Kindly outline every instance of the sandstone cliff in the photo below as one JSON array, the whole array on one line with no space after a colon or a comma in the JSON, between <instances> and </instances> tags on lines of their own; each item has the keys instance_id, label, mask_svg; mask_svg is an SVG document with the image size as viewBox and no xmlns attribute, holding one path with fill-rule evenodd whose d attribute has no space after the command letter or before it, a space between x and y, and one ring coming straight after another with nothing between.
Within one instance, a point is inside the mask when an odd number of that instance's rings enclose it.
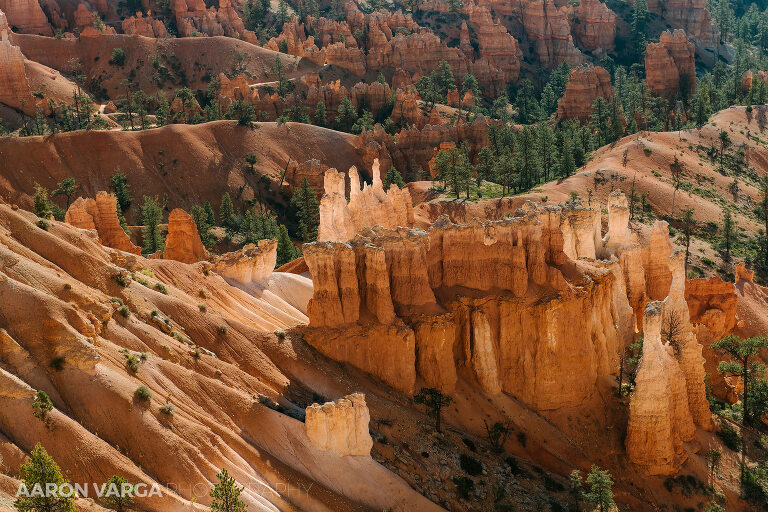
<instances>
[{"instance_id":1,"label":"sandstone cliff","mask_svg":"<svg viewBox=\"0 0 768 512\"><path fill-rule=\"evenodd\" d=\"M11 33L6 16L0 9L0 85L0 103L4 104L15 109L21 110L30 115L34 115L35 99L32 94L32 90L27 77L25 67L25 58L18 46L13 45L10 38Z\"/></svg>"},{"instance_id":2,"label":"sandstone cliff","mask_svg":"<svg viewBox=\"0 0 768 512\"><path fill-rule=\"evenodd\" d=\"M305 426L307 435L313 445L321 450L334 452L342 456L352 455L363 456L369 456L373 443L369 430L370 415L365 400L365 396L361 393L354 393L333 402L327 402L322 405L314 404L306 408L306 415Z\"/></svg>"},{"instance_id":3,"label":"sandstone cliff","mask_svg":"<svg viewBox=\"0 0 768 512\"><path fill-rule=\"evenodd\" d=\"M207 252L201 241L196 225L191 215L178 207L170 213L168 220L168 233L166 237L163 258L176 260L186 263L194 263L203 260L207 257Z\"/></svg>"},{"instance_id":4,"label":"sandstone cliff","mask_svg":"<svg viewBox=\"0 0 768 512\"><path fill-rule=\"evenodd\" d=\"M255 282L261 282L271 275L276 263L277 241L272 239L261 240L256 244L247 244L241 250L225 254L216 258L213 263L214 271L227 279L243 284Z\"/></svg>"},{"instance_id":5,"label":"sandstone cliff","mask_svg":"<svg viewBox=\"0 0 768 512\"><path fill-rule=\"evenodd\" d=\"M683 30L677 29L672 33L666 31L661 34L659 43L651 43L647 44L645 59L646 81L650 90L654 93L674 102L679 92L689 97L695 92L696 84L695 61L695 49Z\"/></svg>"},{"instance_id":6,"label":"sandstone cliff","mask_svg":"<svg viewBox=\"0 0 768 512\"><path fill-rule=\"evenodd\" d=\"M318 231L318 241L344 241L352 239L355 233L366 226L380 225L389 228L395 228L399 226L411 227L414 222L412 203L408 188L399 189L396 185L391 185L389 190L384 192L378 160L373 161L372 173L373 181L372 187L364 183L361 191L359 176L355 167L349 169L350 193L349 204L345 197L345 176L334 169L326 171L324 179L325 192L320 203L320 223Z\"/></svg>"},{"instance_id":7,"label":"sandstone cliff","mask_svg":"<svg viewBox=\"0 0 768 512\"><path fill-rule=\"evenodd\" d=\"M65 215L65 222L79 228L86 229L96 229L100 241L103 245L134 254L141 254L141 249L132 242L121 226L117 216L117 200L115 196L103 191L99 191L95 199L90 198L84 199L80 197L71 204Z\"/></svg>"},{"instance_id":8,"label":"sandstone cliff","mask_svg":"<svg viewBox=\"0 0 768 512\"><path fill-rule=\"evenodd\" d=\"M598 97L602 97L608 102L612 101L613 95L613 88L611 84L610 74L603 68L599 66L587 66L573 69L570 74L570 78L563 96L558 103L558 116L562 119L578 119L583 123L587 123L592 113L592 107L594 100Z\"/></svg>"}]
</instances>

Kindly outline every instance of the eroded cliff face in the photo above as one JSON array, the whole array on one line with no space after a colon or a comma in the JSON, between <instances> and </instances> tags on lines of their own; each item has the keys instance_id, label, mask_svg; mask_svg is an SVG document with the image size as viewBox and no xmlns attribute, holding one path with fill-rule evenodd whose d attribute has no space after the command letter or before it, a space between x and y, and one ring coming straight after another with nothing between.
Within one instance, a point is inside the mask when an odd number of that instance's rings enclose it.
<instances>
[{"instance_id":1,"label":"eroded cliff face","mask_svg":"<svg viewBox=\"0 0 768 512\"><path fill-rule=\"evenodd\" d=\"M616 320L632 316L617 266L573 262L573 258L595 258L599 232L599 212L580 209L540 208L530 205L506 220L456 225L443 216L427 232L401 227L391 230L378 226L361 230L348 242L320 242L303 246L315 288L307 310L311 325L304 337L324 355L350 363L402 391L412 393L417 375L429 386L451 393L459 377L469 379L488 394L507 392L538 411L578 405L592 394L597 378L615 372L620 345L625 346L633 335L634 323Z\"/></svg>"},{"instance_id":2,"label":"eroded cliff face","mask_svg":"<svg viewBox=\"0 0 768 512\"><path fill-rule=\"evenodd\" d=\"M414 222L413 206L409 190L405 188L401 189L394 184L385 192L383 188L378 159L374 159L372 169L373 184L370 186L365 182L361 190L359 174L354 166L349 171L350 195L348 204L345 195L345 175L333 169L326 171L324 177L324 193L320 203L320 222L318 230L318 241L344 241L352 239L356 232L366 226L379 225L390 228L401 226L412 226Z\"/></svg>"},{"instance_id":3,"label":"eroded cliff face","mask_svg":"<svg viewBox=\"0 0 768 512\"><path fill-rule=\"evenodd\" d=\"M216 258L213 262L213 270L226 279L242 284L262 282L271 275L275 267L277 256L277 241L273 239L260 240L257 244L247 244L240 250L224 254Z\"/></svg>"},{"instance_id":4,"label":"eroded cliff face","mask_svg":"<svg viewBox=\"0 0 768 512\"><path fill-rule=\"evenodd\" d=\"M141 254L141 249L132 242L121 226L117 214L117 200L115 196L104 191L99 191L95 199L79 197L71 204L65 215L65 222L79 228L86 229L96 229L101 244L116 249L138 255Z\"/></svg>"},{"instance_id":5,"label":"eroded cliff face","mask_svg":"<svg viewBox=\"0 0 768 512\"><path fill-rule=\"evenodd\" d=\"M168 220L168 233L166 237L163 255L163 259L171 259L187 263L195 263L203 260L207 258L207 252L201 241L196 225L192 216L187 213L183 209L177 208L170 213Z\"/></svg>"},{"instance_id":6,"label":"eroded cliff face","mask_svg":"<svg viewBox=\"0 0 768 512\"><path fill-rule=\"evenodd\" d=\"M20 49L12 43L9 22L2 10L0 10L0 85L0 103L25 112L30 115L34 114L35 101L25 68L25 58Z\"/></svg>"},{"instance_id":7,"label":"eroded cliff face","mask_svg":"<svg viewBox=\"0 0 768 512\"><path fill-rule=\"evenodd\" d=\"M647 45L645 58L646 80L650 91L671 101L675 99L679 92L683 91L686 96L692 95L695 91L696 85L695 60L695 48L686 35L685 31L677 29L672 32L665 31L661 34L659 43L651 43Z\"/></svg>"},{"instance_id":8,"label":"eroded cliff face","mask_svg":"<svg viewBox=\"0 0 768 512\"><path fill-rule=\"evenodd\" d=\"M361 393L354 393L332 402L327 402L322 405L316 403L306 408L305 430L307 435L314 446L323 451L332 451L342 456L352 455L369 456L373 443L369 430L370 415L365 400L365 396Z\"/></svg>"},{"instance_id":9,"label":"eroded cliff face","mask_svg":"<svg viewBox=\"0 0 768 512\"><path fill-rule=\"evenodd\" d=\"M613 88L611 84L610 74L603 68L599 66L586 66L573 69L570 74L570 78L563 96L558 103L558 116L562 119L578 119L584 123L588 122L592 111L593 102L598 97L602 97L609 103L613 97Z\"/></svg>"}]
</instances>

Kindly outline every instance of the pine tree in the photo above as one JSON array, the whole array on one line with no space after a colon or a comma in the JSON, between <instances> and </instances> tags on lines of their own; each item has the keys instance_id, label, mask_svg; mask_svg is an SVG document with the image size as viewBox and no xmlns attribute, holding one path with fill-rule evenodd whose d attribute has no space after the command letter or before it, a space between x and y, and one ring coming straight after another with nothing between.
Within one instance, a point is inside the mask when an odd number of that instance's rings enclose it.
<instances>
[{"instance_id":1,"label":"pine tree","mask_svg":"<svg viewBox=\"0 0 768 512\"><path fill-rule=\"evenodd\" d=\"M76 182L75 177L71 177L63 180L57 184L57 188L52 191L52 196L62 195L66 197L66 204L65 209L68 209L72 198L76 192L79 186Z\"/></svg>"},{"instance_id":2,"label":"pine tree","mask_svg":"<svg viewBox=\"0 0 768 512\"><path fill-rule=\"evenodd\" d=\"M558 158L559 159L555 137L553 130L547 123L541 123L538 128L537 133L537 149L539 161L541 165L544 180L548 181L557 174L559 166Z\"/></svg>"},{"instance_id":3,"label":"pine tree","mask_svg":"<svg viewBox=\"0 0 768 512\"><path fill-rule=\"evenodd\" d=\"M635 53L636 61L640 62L645 53L646 41L646 27L647 23L650 18L650 14L646 0L636 0L634 4L631 27L632 31L632 36L635 46Z\"/></svg>"},{"instance_id":4,"label":"pine tree","mask_svg":"<svg viewBox=\"0 0 768 512\"><path fill-rule=\"evenodd\" d=\"M144 196L144 201L141 208L141 214L143 226L142 239L142 254L149 255L163 250L164 246L164 242L160 228L160 224L162 221L162 210L157 197Z\"/></svg>"},{"instance_id":5,"label":"pine tree","mask_svg":"<svg viewBox=\"0 0 768 512\"><path fill-rule=\"evenodd\" d=\"M572 143L572 141L570 137L566 135L563 140L560 165L560 173L563 178L571 176L574 172L576 168Z\"/></svg>"},{"instance_id":6,"label":"pine tree","mask_svg":"<svg viewBox=\"0 0 768 512\"><path fill-rule=\"evenodd\" d=\"M222 469L217 475L218 481L210 492L210 496L212 499L210 506L211 512L247 512L247 508L245 504L239 497L244 488L237 486L234 478L229 475L226 469Z\"/></svg>"},{"instance_id":7,"label":"pine tree","mask_svg":"<svg viewBox=\"0 0 768 512\"><path fill-rule=\"evenodd\" d=\"M598 96L594 101L592 107L592 113L590 116L591 125L598 138L598 146L601 146L611 141L611 132L609 122L609 116L608 107L605 101L602 97Z\"/></svg>"},{"instance_id":8,"label":"pine tree","mask_svg":"<svg viewBox=\"0 0 768 512\"><path fill-rule=\"evenodd\" d=\"M584 493L584 500L595 507L601 512L609 512L615 505L612 489L613 481L609 472L593 465L589 474L587 475L586 482L590 487L589 491Z\"/></svg>"},{"instance_id":9,"label":"pine tree","mask_svg":"<svg viewBox=\"0 0 768 512\"><path fill-rule=\"evenodd\" d=\"M127 177L122 171L118 165L110 179L110 187L114 193L121 211L124 212L130 208L132 200L130 193L130 185L128 184Z\"/></svg>"},{"instance_id":10,"label":"pine tree","mask_svg":"<svg viewBox=\"0 0 768 512\"><path fill-rule=\"evenodd\" d=\"M725 209L723 216L722 229L723 236L722 237L722 248L724 252L723 259L725 263L731 263L731 253L733 241L735 234L735 224L730 211Z\"/></svg>"},{"instance_id":11,"label":"pine tree","mask_svg":"<svg viewBox=\"0 0 768 512\"><path fill-rule=\"evenodd\" d=\"M399 189L405 186L405 183L401 175L393 165L387 172L383 181L383 187L385 191L389 189L392 184L396 184Z\"/></svg>"},{"instance_id":12,"label":"pine tree","mask_svg":"<svg viewBox=\"0 0 768 512\"><path fill-rule=\"evenodd\" d=\"M435 167L438 171L437 178L445 183L458 200L462 191L468 190L471 182L471 174L469 164L463 151L458 148L454 147L449 149L444 149L438 152L435 161Z\"/></svg>"},{"instance_id":13,"label":"pine tree","mask_svg":"<svg viewBox=\"0 0 768 512\"><path fill-rule=\"evenodd\" d=\"M534 127L530 126L525 126L518 134L516 141L515 166L519 176L519 190L528 190L538 183L540 178L541 166L536 149L537 149L536 133Z\"/></svg>"},{"instance_id":14,"label":"pine tree","mask_svg":"<svg viewBox=\"0 0 768 512\"><path fill-rule=\"evenodd\" d=\"M210 229L213 225L208 223L208 215L204 207L196 205L191 208L190 213L196 225L201 241L206 248L212 247L216 241L215 237L210 233Z\"/></svg>"},{"instance_id":15,"label":"pine tree","mask_svg":"<svg viewBox=\"0 0 768 512\"><path fill-rule=\"evenodd\" d=\"M351 101L348 97L345 97L339 105L335 123L337 127L340 131L349 131L357 120L357 113Z\"/></svg>"},{"instance_id":16,"label":"pine tree","mask_svg":"<svg viewBox=\"0 0 768 512\"><path fill-rule=\"evenodd\" d=\"M209 226L216 226L216 221L215 214L210 201L206 201L204 207L206 215L206 221Z\"/></svg>"},{"instance_id":17,"label":"pine tree","mask_svg":"<svg viewBox=\"0 0 768 512\"><path fill-rule=\"evenodd\" d=\"M683 234L685 245L685 265L686 275L688 267L690 255L690 245L691 237L695 228L696 223L694 218L692 209L687 209L684 211L683 222Z\"/></svg>"},{"instance_id":18,"label":"pine tree","mask_svg":"<svg viewBox=\"0 0 768 512\"><path fill-rule=\"evenodd\" d=\"M304 178L300 187L295 191L291 201L291 209L298 222L300 238L305 242L313 242L317 237L317 229L319 225L319 203L314 190L309 184L308 180Z\"/></svg>"},{"instance_id":19,"label":"pine tree","mask_svg":"<svg viewBox=\"0 0 768 512\"><path fill-rule=\"evenodd\" d=\"M234 207L228 192L226 192L222 195L221 202L219 212L219 217L222 227L230 228L234 226L232 226L234 215Z\"/></svg>"},{"instance_id":20,"label":"pine tree","mask_svg":"<svg viewBox=\"0 0 768 512\"><path fill-rule=\"evenodd\" d=\"M19 490L19 496L14 503L15 508L20 512L75 512L74 499L70 497L62 497L57 494L43 492L43 496L33 492L35 487L46 489L46 484L54 484L58 490L62 484L69 483L64 477L60 468L40 443L37 443L30 455L29 461L21 466L20 473L22 485ZM24 489L27 493L21 493Z\"/></svg>"},{"instance_id":21,"label":"pine tree","mask_svg":"<svg viewBox=\"0 0 768 512\"><path fill-rule=\"evenodd\" d=\"M277 238L278 243L277 252L277 265L279 266L289 262L301 256L301 252L296 247L291 240L286 226L281 224L279 227Z\"/></svg>"},{"instance_id":22,"label":"pine tree","mask_svg":"<svg viewBox=\"0 0 768 512\"><path fill-rule=\"evenodd\" d=\"M325 127L327 124L327 115L325 103L321 101L317 105L314 114L313 119L315 125Z\"/></svg>"},{"instance_id":23,"label":"pine tree","mask_svg":"<svg viewBox=\"0 0 768 512\"><path fill-rule=\"evenodd\" d=\"M444 99L449 91L456 89L456 82L450 65L446 60L441 60L436 71L435 71L433 80L439 92L442 99Z\"/></svg>"},{"instance_id":24,"label":"pine tree","mask_svg":"<svg viewBox=\"0 0 768 512\"><path fill-rule=\"evenodd\" d=\"M108 495L104 498L104 504L111 509L120 512L129 512L130 508L133 504L133 487L126 478L115 475L113 475L106 483L108 491L107 492ZM114 487L119 493L110 492L110 488ZM124 492L123 490L128 488L130 486L130 492Z\"/></svg>"},{"instance_id":25,"label":"pine tree","mask_svg":"<svg viewBox=\"0 0 768 512\"><path fill-rule=\"evenodd\" d=\"M36 215L41 218L46 219L50 218L51 214L51 209L50 202L48 198L48 190L40 185L39 183L35 182L34 187L35 192L33 204L33 210Z\"/></svg>"}]
</instances>

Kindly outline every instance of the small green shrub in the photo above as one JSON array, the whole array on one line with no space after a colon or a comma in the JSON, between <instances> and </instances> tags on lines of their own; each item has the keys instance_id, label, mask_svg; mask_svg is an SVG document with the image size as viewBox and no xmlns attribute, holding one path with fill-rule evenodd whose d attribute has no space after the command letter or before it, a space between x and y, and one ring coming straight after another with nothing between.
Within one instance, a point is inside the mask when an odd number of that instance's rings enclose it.
<instances>
[{"instance_id":1,"label":"small green shrub","mask_svg":"<svg viewBox=\"0 0 768 512\"><path fill-rule=\"evenodd\" d=\"M167 402L166 404L159 408L160 412L169 416L173 416L175 412L175 407L171 402Z\"/></svg>"},{"instance_id":2,"label":"small green shrub","mask_svg":"<svg viewBox=\"0 0 768 512\"><path fill-rule=\"evenodd\" d=\"M127 287L128 285L128 280L127 280L125 275L121 273L117 273L112 276L112 278L116 283L122 287Z\"/></svg>"},{"instance_id":3,"label":"small green shrub","mask_svg":"<svg viewBox=\"0 0 768 512\"><path fill-rule=\"evenodd\" d=\"M207 305L203 303L202 303L198 305L199 310L204 313L207 311Z\"/></svg>"},{"instance_id":4,"label":"small green shrub","mask_svg":"<svg viewBox=\"0 0 768 512\"><path fill-rule=\"evenodd\" d=\"M151 392L146 386L142 385L136 389L134 394L137 399L144 402L149 403L151 400Z\"/></svg>"},{"instance_id":5,"label":"small green shrub","mask_svg":"<svg viewBox=\"0 0 768 512\"><path fill-rule=\"evenodd\" d=\"M721 428L717 433L718 437L720 437L723 442L725 446L734 451L738 452L740 449L742 441L742 435L734 429L726 425Z\"/></svg>"},{"instance_id":6,"label":"small green shrub","mask_svg":"<svg viewBox=\"0 0 768 512\"><path fill-rule=\"evenodd\" d=\"M129 317L131 313L129 307L125 305L122 305L118 310L118 311L123 317L127 318Z\"/></svg>"},{"instance_id":7,"label":"small green shrub","mask_svg":"<svg viewBox=\"0 0 768 512\"><path fill-rule=\"evenodd\" d=\"M650 155L652 152L651 148L645 147L643 150L646 155Z\"/></svg>"},{"instance_id":8,"label":"small green shrub","mask_svg":"<svg viewBox=\"0 0 768 512\"><path fill-rule=\"evenodd\" d=\"M37 225L39 228L47 231L49 227L49 223L48 221L44 219L40 219L37 223Z\"/></svg>"},{"instance_id":9,"label":"small green shrub","mask_svg":"<svg viewBox=\"0 0 768 512\"><path fill-rule=\"evenodd\" d=\"M126 360L126 366L134 373L138 372L139 368L139 358L135 354L131 354L127 351L125 351L124 356Z\"/></svg>"},{"instance_id":10,"label":"small green shrub","mask_svg":"<svg viewBox=\"0 0 768 512\"><path fill-rule=\"evenodd\" d=\"M228 329L228 326L221 324L218 328L218 333L223 335L227 333Z\"/></svg>"},{"instance_id":11,"label":"small green shrub","mask_svg":"<svg viewBox=\"0 0 768 512\"><path fill-rule=\"evenodd\" d=\"M120 306L124 305L124 304L123 300L117 297L110 297L110 301Z\"/></svg>"},{"instance_id":12,"label":"small green shrub","mask_svg":"<svg viewBox=\"0 0 768 512\"><path fill-rule=\"evenodd\" d=\"M126 54L123 49L118 47L113 49L109 63L110 65L123 67L126 61Z\"/></svg>"},{"instance_id":13,"label":"small green shrub","mask_svg":"<svg viewBox=\"0 0 768 512\"><path fill-rule=\"evenodd\" d=\"M168 293L167 289L163 284L158 282L154 285L154 289L163 294L167 295Z\"/></svg>"},{"instance_id":14,"label":"small green shrub","mask_svg":"<svg viewBox=\"0 0 768 512\"><path fill-rule=\"evenodd\" d=\"M47 415L53 410L53 405L51 400L47 393L41 390L38 390L33 401L33 416L44 422L47 422Z\"/></svg>"}]
</instances>

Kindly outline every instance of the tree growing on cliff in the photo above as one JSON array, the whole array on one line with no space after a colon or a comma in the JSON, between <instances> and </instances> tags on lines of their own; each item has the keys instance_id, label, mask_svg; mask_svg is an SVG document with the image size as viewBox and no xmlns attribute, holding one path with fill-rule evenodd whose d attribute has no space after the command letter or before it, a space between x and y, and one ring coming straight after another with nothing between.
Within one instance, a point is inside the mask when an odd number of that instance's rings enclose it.
<instances>
[{"instance_id":1,"label":"tree growing on cliff","mask_svg":"<svg viewBox=\"0 0 768 512\"><path fill-rule=\"evenodd\" d=\"M245 504L239 497L244 488L237 486L234 478L229 475L226 469L222 469L221 472L216 475L219 481L214 486L209 494L212 499L210 506L211 512L246 512L247 508Z\"/></svg>"},{"instance_id":2,"label":"tree growing on cliff","mask_svg":"<svg viewBox=\"0 0 768 512\"><path fill-rule=\"evenodd\" d=\"M742 394L744 423L751 423L759 420L750 406L752 403L749 396L756 381L764 376L767 367L756 359L756 357L761 348L768 347L768 339L764 337L741 338L735 335L730 335L712 344L712 348L718 353L728 356L731 360L721 362L718 366L718 372L728 375L742 378L744 386Z\"/></svg>"},{"instance_id":3,"label":"tree growing on cliff","mask_svg":"<svg viewBox=\"0 0 768 512\"><path fill-rule=\"evenodd\" d=\"M313 121L315 125L325 127L327 124L327 111L324 102L320 101L317 105L313 117Z\"/></svg>"},{"instance_id":4,"label":"tree growing on cliff","mask_svg":"<svg viewBox=\"0 0 768 512\"><path fill-rule=\"evenodd\" d=\"M427 414L435 420L435 428L437 432L441 432L441 412L442 408L450 405L453 401L452 397L444 394L439 390L434 388L422 388L419 392L414 395L414 402L418 404L423 405L427 408Z\"/></svg>"},{"instance_id":5,"label":"tree growing on cliff","mask_svg":"<svg viewBox=\"0 0 768 512\"><path fill-rule=\"evenodd\" d=\"M675 154L673 161L669 164L671 176L674 188L673 194L672 209L674 210L675 199L677 190L680 188L685 168L678 158Z\"/></svg>"},{"instance_id":6,"label":"tree growing on cliff","mask_svg":"<svg viewBox=\"0 0 768 512\"><path fill-rule=\"evenodd\" d=\"M597 508L601 512L607 512L613 509L615 505L612 489L613 481L610 473L606 470L602 470L594 464L586 478L586 483L590 486L589 490L584 493L584 500L588 503Z\"/></svg>"},{"instance_id":7,"label":"tree growing on cliff","mask_svg":"<svg viewBox=\"0 0 768 512\"><path fill-rule=\"evenodd\" d=\"M206 248L212 247L216 241L215 237L210 233L210 229L214 226L209 221L209 216L204 207L196 205L191 208L190 213L196 225L201 241Z\"/></svg>"},{"instance_id":8,"label":"tree growing on cliff","mask_svg":"<svg viewBox=\"0 0 768 512\"><path fill-rule=\"evenodd\" d=\"M720 451L716 449L711 449L705 454L705 458L710 475L710 485L714 486L715 482L716 471L720 464L721 458L722 460L722 455Z\"/></svg>"},{"instance_id":9,"label":"tree growing on cliff","mask_svg":"<svg viewBox=\"0 0 768 512\"><path fill-rule=\"evenodd\" d=\"M393 165L387 172L383 181L383 186L385 191L389 189L392 184L396 184L399 189L405 186L405 183L401 175Z\"/></svg>"},{"instance_id":10,"label":"tree growing on cliff","mask_svg":"<svg viewBox=\"0 0 768 512\"><path fill-rule=\"evenodd\" d=\"M57 196L61 195L65 196L66 200L66 204L65 209L69 208L72 198L76 192L79 186L76 182L75 177L66 178L57 184L57 188L52 191L52 196Z\"/></svg>"},{"instance_id":11,"label":"tree growing on cliff","mask_svg":"<svg viewBox=\"0 0 768 512\"><path fill-rule=\"evenodd\" d=\"M512 430L511 425L507 422L496 422L490 425L484 420L484 423L488 440L491 445L492 451L496 453L502 453L504 450L504 445Z\"/></svg>"},{"instance_id":12,"label":"tree growing on cliff","mask_svg":"<svg viewBox=\"0 0 768 512\"><path fill-rule=\"evenodd\" d=\"M40 218L48 219L51 215L50 203L48 197L48 190L40 185L39 183L35 182L34 187L35 193L33 201L33 212Z\"/></svg>"},{"instance_id":13,"label":"tree growing on cliff","mask_svg":"<svg viewBox=\"0 0 768 512\"><path fill-rule=\"evenodd\" d=\"M232 201L228 192L226 192L222 195L221 202L219 212L219 218L222 226L228 228L232 228L232 223L234 216L234 207Z\"/></svg>"},{"instance_id":14,"label":"tree growing on cliff","mask_svg":"<svg viewBox=\"0 0 768 512\"><path fill-rule=\"evenodd\" d=\"M35 487L46 489L47 484L54 484L56 489L69 482L64 478L60 468L41 444L37 443L30 455L29 461L21 466L20 473L22 484L19 489L19 495L14 504L15 508L20 512L75 512L74 497L64 497L59 495L60 493L39 493L34 492Z\"/></svg>"},{"instance_id":15,"label":"tree growing on cliff","mask_svg":"<svg viewBox=\"0 0 768 512\"><path fill-rule=\"evenodd\" d=\"M32 407L33 409L33 416L43 422L47 424L48 414L53 410L53 405L51 400L46 391L38 390L33 401Z\"/></svg>"},{"instance_id":16,"label":"tree growing on cliff","mask_svg":"<svg viewBox=\"0 0 768 512\"><path fill-rule=\"evenodd\" d=\"M162 221L162 209L157 197L144 196L144 201L141 208L141 216L143 225L142 238L142 254L147 255L163 250L164 246L164 242L160 228L160 224Z\"/></svg>"},{"instance_id":17,"label":"tree growing on cliff","mask_svg":"<svg viewBox=\"0 0 768 512\"><path fill-rule=\"evenodd\" d=\"M301 256L301 251L295 246L290 238L288 231L285 225L281 224L277 235L278 246L277 249L277 258L276 265L279 266L289 262Z\"/></svg>"},{"instance_id":18,"label":"tree growing on cliff","mask_svg":"<svg viewBox=\"0 0 768 512\"><path fill-rule=\"evenodd\" d=\"M305 242L313 242L317 237L317 231L319 224L319 203L317 199L315 191L309 184L308 180L304 178L300 187L295 191L290 203L292 212L296 219L298 224L298 230L300 238Z\"/></svg>"},{"instance_id":19,"label":"tree growing on cliff","mask_svg":"<svg viewBox=\"0 0 768 512\"><path fill-rule=\"evenodd\" d=\"M722 239L720 245L721 249L723 252L723 260L726 264L731 262L731 252L735 234L735 224L731 213L729 210L725 210L723 215L722 230Z\"/></svg>"}]
</instances>

